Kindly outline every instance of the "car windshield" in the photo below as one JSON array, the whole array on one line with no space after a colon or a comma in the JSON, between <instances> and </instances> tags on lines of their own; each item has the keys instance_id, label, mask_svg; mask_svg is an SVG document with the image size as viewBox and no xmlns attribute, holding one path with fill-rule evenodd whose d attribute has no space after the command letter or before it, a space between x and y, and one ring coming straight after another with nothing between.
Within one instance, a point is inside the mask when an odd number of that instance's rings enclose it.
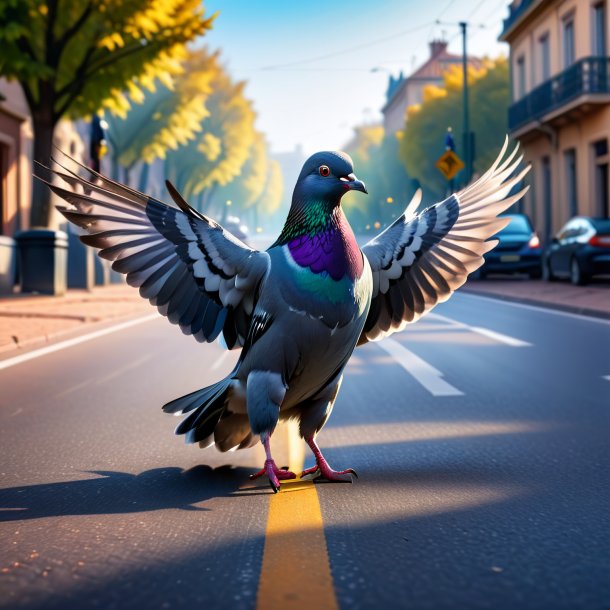
<instances>
[{"instance_id":1,"label":"car windshield","mask_svg":"<svg viewBox=\"0 0 610 610\"><path fill-rule=\"evenodd\" d=\"M519 215L511 216L511 220L509 224L499 233L501 234L516 234L531 233L532 231L530 224L526 216Z\"/></svg>"},{"instance_id":2,"label":"car windshield","mask_svg":"<svg viewBox=\"0 0 610 610\"><path fill-rule=\"evenodd\" d=\"M593 218L589 220L593 225L597 232L605 234L610 234L610 219L605 219Z\"/></svg>"}]
</instances>

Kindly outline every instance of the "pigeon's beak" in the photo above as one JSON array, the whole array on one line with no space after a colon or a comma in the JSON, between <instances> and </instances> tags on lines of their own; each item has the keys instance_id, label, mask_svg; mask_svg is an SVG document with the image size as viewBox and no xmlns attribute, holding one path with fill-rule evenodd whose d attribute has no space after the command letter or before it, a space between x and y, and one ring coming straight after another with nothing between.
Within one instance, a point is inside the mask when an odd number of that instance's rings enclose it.
<instances>
[{"instance_id":1,"label":"pigeon's beak","mask_svg":"<svg viewBox=\"0 0 610 610\"><path fill-rule=\"evenodd\" d=\"M340 179L344 184L344 188L347 190L354 190L362 192L368 195L364 182L358 180L354 174L352 173L347 175L340 178Z\"/></svg>"}]
</instances>

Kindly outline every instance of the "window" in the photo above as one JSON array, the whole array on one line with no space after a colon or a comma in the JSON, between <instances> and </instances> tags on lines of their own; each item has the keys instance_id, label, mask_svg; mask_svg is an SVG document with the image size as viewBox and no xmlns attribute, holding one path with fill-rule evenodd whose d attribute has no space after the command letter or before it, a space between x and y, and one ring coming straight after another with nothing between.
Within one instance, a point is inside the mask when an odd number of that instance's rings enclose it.
<instances>
[{"instance_id":1,"label":"window","mask_svg":"<svg viewBox=\"0 0 610 610\"><path fill-rule=\"evenodd\" d=\"M566 68L573 64L575 60L574 26L573 15L563 21L563 52L564 68Z\"/></svg>"},{"instance_id":2,"label":"window","mask_svg":"<svg viewBox=\"0 0 610 610\"><path fill-rule=\"evenodd\" d=\"M596 56L606 56L606 12L604 2L600 2L592 7L592 54Z\"/></svg>"},{"instance_id":3,"label":"window","mask_svg":"<svg viewBox=\"0 0 610 610\"><path fill-rule=\"evenodd\" d=\"M525 96L526 90L526 84L525 63L525 59L523 55L517 59L517 79L516 83L517 87L517 95L516 99L520 99Z\"/></svg>"},{"instance_id":4,"label":"window","mask_svg":"<svg viewBox=\"0 0 610 610\"><path fill-rule=\"evenodd\" d=\"M570 216L574 216L578 214L577 189L576 156L575 148L564 151L565 168L566 172L566 191L568 212Z\"/></svg>"},{"instance_id":5,"label":"window","mask_svg":"<svg viewBox=\"0 0 610 610\"><path fill-rule=\"evenodd\" d=\"M550 58L549 35L547 31L539 40L540 62L540 82L544 82L550 78Z\"/></svg>"}]
</instances>

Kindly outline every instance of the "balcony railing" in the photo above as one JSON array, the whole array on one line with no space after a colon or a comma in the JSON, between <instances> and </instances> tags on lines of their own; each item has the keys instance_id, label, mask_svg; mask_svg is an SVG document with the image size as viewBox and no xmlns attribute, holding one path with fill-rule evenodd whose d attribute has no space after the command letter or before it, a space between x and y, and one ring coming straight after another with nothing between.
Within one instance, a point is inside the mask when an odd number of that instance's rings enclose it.
<instances>
[{"instance_id":1,"label":"balcony railing","mask_svg":"<svg viewBox=\"0 0 610 610\"><path fill-rule=\"evenodd\" d=\"M588 57L578 61L562 72L538 86L527 95L510 106L509 111L509 130L513 131L532 121L540 121L545 116L583 95L610 94L610 57Z\"/></svg>"}]
</instances>

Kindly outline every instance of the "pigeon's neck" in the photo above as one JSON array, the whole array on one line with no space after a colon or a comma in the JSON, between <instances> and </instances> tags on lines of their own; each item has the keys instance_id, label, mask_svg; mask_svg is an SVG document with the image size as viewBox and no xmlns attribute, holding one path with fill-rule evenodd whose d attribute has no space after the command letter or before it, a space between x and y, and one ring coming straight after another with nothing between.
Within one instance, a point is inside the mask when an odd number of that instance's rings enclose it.
<instances>
[{"instance_id":1,"label":"pigeon's neck","mask_svg":"<svg viewBox=\"0 0 610 610\"><path fill-rule=\"evenodd\" d=\"M306 204L293 200L287 219L280 235L276 243L279 245L283 245L296 238L303 236L313 236L318 233L333 227L336 223L335 212L341 208L324 201L311 201Z\"/></svg>"},{"instance_id":2,"label":"pigeon's neck","mask_svg":"<svg viewBox=\"0 0 610 610\"><path fill-rule=\"evenodd\" d=\"M310 202L306 206L295 206L294 200L288 218L276 245L287 247L293 260L300 266L308 268L315 273L327 272L334 280L339 280L345 276L355 279L361 276L363 268L363 259L352 230L340 206L331 205L327 202Z\"/></svg>"}]
</instances>

